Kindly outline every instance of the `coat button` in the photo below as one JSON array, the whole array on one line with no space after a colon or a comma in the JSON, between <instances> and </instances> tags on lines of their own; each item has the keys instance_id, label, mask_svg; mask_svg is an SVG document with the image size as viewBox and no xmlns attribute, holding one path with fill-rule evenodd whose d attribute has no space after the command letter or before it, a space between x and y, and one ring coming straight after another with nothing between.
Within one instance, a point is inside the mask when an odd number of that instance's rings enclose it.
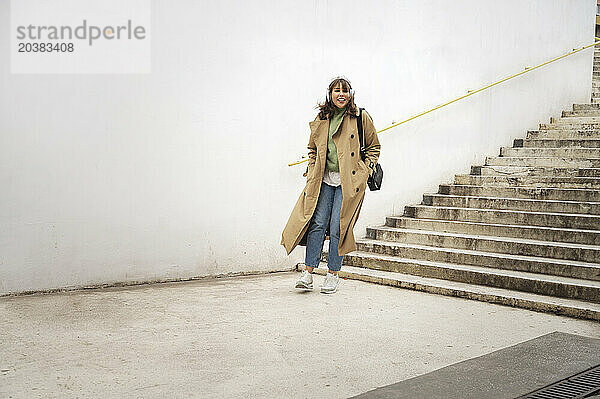
<instances>
[{"instance_id":1,"label":"coat button","mask_svg":"<svg viewBox=\"0 0 600 399\"><path fill-rule=\"evenodd\" d=\"M354 138L354 134L351 134L350 138L353 139Z\"/></svg>"},{"instance_id":2,"label":"coat button","mask_svg":"<svg viewBox=\"0 0 600 399\"><path fill-rule=\"evenodd\" d=\"M354 171L353 169L352 174L355 175L356 173L355 169Z\"/></svg>"},{"instance_id":3,"label":"coat button","mask_svg":"<svg viewBox=\"0 0 600 399\"><path fill-rule=\"evenodd\" d=\"M351 152L351 157L355 156L354 155L354 152Z\"/></svg>"},{"instance_id":4,"label":"coat button","mask_svg":"<svg viewBox=\"0 0 600 399\"><path fill-rule=\"evenodd\" d=\"M357 186L356 191L357 192L359 192L359 188Z\"/></svg>"}]
</instances>

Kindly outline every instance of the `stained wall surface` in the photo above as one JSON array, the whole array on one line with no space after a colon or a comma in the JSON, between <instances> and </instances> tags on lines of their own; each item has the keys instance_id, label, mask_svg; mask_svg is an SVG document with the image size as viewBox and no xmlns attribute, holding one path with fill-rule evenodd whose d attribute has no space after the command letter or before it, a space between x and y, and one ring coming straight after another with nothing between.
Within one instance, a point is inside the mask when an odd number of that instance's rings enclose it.
<instances>
[{"instance_id":1,"label":"stained wall surface","mask_svg":"<svg viewBox=\"0 0 600 399\"><path fill-rule=\"evenodd\" d=\"M308 122L315 117L315 104L324 99L326 84L339 74L351 79L358 105L369 110L378 129L508 75L594 41L595 0L519 0L397 1L225 1L152 1L152 69L150 74L10 74L8 28L0 37L0 222L0 294L105 283L174 279L230 273L289 269L303 259L303 248L287 257L280 243L281 231L304 184L303 166L286 166L307 152ZM498 149L575 103L590 102L592 54L591 48L380 135L385 179L382 192L368 193L355 234L363 237L366 225L383 224L386 215L402 213L404 205L421 201L421 195L484 160L485 155L497 155ZM9 1L0 2L0 26L10 26Z\"/></svg>"}]
</instances>

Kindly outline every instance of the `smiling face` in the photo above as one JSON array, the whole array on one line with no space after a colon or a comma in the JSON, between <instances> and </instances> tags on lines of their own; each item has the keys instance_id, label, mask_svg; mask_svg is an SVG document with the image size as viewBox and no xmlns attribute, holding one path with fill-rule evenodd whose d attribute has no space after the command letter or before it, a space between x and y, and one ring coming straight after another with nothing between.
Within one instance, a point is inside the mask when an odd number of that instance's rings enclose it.
<instances>
[{"instance_id":1,"label":"smiling face","mask_svg":"<svg viewBox=\"0 0 600 399\"><path fill-rule=\"evenodd\" d=\"M332 88L331 93L331 98L334 105L339 108L342 108L346 106L350 100L350 88L346 85L342 85L341 82Z\"/></svg>"}]
</instances>

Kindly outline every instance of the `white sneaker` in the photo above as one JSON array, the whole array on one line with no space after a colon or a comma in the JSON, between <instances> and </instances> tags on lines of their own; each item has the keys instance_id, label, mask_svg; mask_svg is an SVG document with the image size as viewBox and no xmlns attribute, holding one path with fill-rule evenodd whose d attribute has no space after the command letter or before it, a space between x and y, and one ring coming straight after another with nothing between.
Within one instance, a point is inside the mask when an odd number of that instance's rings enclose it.
<instances>
[{"instance_id":1,"label":"white sneaker","mask_svg":"<svg viewBox=\"0 0 600 399\"><path fill-rule=\"evenodd\" d=\"M297 282L295 288L311 290L313 289L313 281L312 274L310 273L306 270L304 270L301 275L300 279Z\"/></svg>"},{"instance_id":2,"label":"white sneaker","mask_svg":"<svg viewBox=\"0 0 600 399\"><path fill-rule=\"evenodd\" d=\"M327 273L325 280L323 284L320 288L321 293L334 293L336 292L339 285L339 276L331 273Z\"/></svg>"}]
</instances>

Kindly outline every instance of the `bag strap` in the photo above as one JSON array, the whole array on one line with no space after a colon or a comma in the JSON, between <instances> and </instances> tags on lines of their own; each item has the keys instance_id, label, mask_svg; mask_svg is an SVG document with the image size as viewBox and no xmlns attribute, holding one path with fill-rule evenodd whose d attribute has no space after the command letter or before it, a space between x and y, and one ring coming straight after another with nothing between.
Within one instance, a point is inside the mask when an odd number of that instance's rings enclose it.
<instances>
[{"instance_id":1,"label":"bag strap","mask_svg":"<svg viewBox=\"0 0 600 399\"><path fill-rule=\"evenodd\" d=\"M363 134L362 113L363 109L365 108L359 108L359 113L357 119L357 125L359 138L360 150L361 156L364 161L365 158L364 136Z\"/></svg>"}]
</instances>

